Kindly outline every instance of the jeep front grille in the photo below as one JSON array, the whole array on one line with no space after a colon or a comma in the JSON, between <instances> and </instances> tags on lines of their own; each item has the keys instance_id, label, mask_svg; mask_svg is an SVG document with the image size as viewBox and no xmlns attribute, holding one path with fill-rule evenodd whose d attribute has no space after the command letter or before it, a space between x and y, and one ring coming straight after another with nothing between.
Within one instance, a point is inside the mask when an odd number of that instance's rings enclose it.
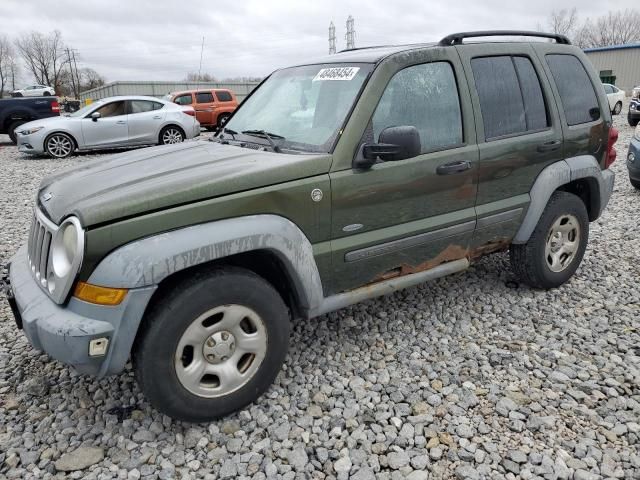
<instances>
[{"instance_id":1,"label":"jeep front grille","mask_svg":"<svg viewBox=\"0 0 640 480\"><path fill-rule=\"evenodd\" d=\"M49 263L50 248L52 239L58 228L55 224L45 218L43 214L37 209L34 214L28 241L28 261L32 274L35 279L44 290L48 292L47 283L50 261Z\"/></svg>"}]
</instances>

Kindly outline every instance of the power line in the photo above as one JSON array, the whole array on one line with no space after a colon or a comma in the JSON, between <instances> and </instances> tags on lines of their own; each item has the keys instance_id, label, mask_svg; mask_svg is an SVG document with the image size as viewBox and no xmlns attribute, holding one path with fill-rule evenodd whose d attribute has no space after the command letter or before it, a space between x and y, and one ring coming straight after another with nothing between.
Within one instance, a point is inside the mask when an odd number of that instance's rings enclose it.
<instances>
[{"instance_id":1,"label":"power line","mask_svg":"<svg viewBox=\"0 0 640 480\"><path fill-rule=\"evenodd\" d=\"M335 54L336 52L336 45L335 26L332 20L329 26L329 54Z\"/></svg>"},{"instance_id":2,"label":"power line","mask_svg":"<svg viewBox=\"0 0 640 480\"><path fill-rule=\"evenodd\" d=\"M346 49L351 49L355 48L355 38L354 19L350 14L346 22L346 29L347 31L345 35L346 43Z\"/></svg>"}]
</instances>

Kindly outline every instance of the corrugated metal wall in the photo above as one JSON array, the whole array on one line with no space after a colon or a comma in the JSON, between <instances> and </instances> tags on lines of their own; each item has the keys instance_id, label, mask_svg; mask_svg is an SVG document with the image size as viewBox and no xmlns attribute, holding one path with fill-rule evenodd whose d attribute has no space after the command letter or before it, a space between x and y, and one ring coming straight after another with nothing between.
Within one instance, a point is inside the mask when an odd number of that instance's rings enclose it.
<instances>
[{"instance_id":1,"label":"corrugated metal wall","mask_svg":"<svg viewBox=\"0 0 640 480\"><path fill-rule=\"evenodd\" d=\"M640 47L638 48L630 48L613 50L593 51L585 51L586 55L590 59L598 73L603 70L611 70L616 79L615 83L617 87L623 89L629 96L634 86L640 85Z\"/></svg>"},{"instance_id":2,"label":"corrugated metal wall","mask_svg":"<svg viewBox=\"0 0 640 480\"><path fill-rule=\"evenodd\" d=\"M188 90L214 88L222 88L234 91L240 102L253 90L258 83L256 82L232 83L227 83L217 82L213 83L197 82L182 82L142 81L138 82L132 81L121 81L119 82L113 82L100 87L80 93L80 100L84 101L88 99L96 100L107 97L119 95L145 95L157 97L162 97L170 92Z\"/></svg>"}]
</instances>

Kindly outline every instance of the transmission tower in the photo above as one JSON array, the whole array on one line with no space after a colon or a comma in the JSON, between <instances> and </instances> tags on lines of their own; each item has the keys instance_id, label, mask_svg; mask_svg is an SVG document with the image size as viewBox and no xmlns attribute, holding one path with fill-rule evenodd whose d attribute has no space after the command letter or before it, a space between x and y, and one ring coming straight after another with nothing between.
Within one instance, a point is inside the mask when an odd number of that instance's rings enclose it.
<instances>
[{"instance_id":1,"label":"transmission tower","mask_svg":"<svg viewBox=\"0 0 640 480\"><path fill-rule=\"evenodd\" d=\"M329 27L329 54L335 54L336 52L336 46L335 27L333 21L331 21Z\"/></svg>"},{"instance_id":2,"label":"transmission tower","mask_svg":"<svg viewBox=\"0 0 640 480\"><path fill-rule=\"evenodd\" d=\"M346 43L346 49L351 49L355 48L355 37L354 20L350 14L346 22L346 29L347 31L345 35Z\"/></svg>"}]
</instances>

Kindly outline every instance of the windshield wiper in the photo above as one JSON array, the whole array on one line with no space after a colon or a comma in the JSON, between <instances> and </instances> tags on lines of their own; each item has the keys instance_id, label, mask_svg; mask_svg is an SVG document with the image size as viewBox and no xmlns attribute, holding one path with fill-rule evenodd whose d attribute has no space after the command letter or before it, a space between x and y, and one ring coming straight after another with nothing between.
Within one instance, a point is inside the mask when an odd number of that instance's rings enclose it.
<instances>
[{"instance_id":1,"label":"windshield wiper","mask_svg":"<svg viewBox=\"0 0 640 480\"><path fill-rule=\"evenodd\" d=\"M220 136L226 133L227 133L231 135L233 140L235 140L235 136L237 132L231 129L224 127L223 127L221 131L215 136L210 138L210 141L220 141L221 143L225 143L226 141L225 139Z\"/></svg>"},{"instance_id":2,"label":"windshield wiper","mask_svg":"<svg viewBox=\"0 0 640 480\"><path fill-rule=\"evenodd\" d=\"M286 138L280 135L267 132L264 130L259 130L246 130L242 131L243 134L262 137L266 138L269 142L274 152L280 152L280 148L273 140L274 138L283 140Z\"/></svg>"}]
</instances>

